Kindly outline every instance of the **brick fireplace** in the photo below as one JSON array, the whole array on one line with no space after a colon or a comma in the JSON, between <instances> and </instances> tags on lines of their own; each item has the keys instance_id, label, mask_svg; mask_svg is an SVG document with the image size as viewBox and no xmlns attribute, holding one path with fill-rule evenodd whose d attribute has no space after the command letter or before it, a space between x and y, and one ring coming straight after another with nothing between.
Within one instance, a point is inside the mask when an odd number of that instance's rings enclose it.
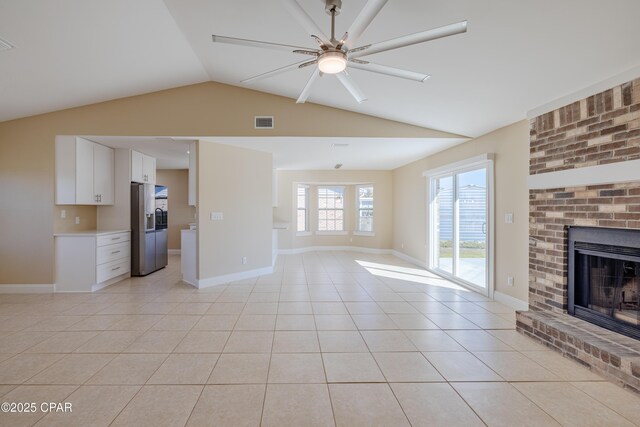
<instances>
[{"instance_id":1,"label":"brick fireplace","mask_svg":"<svg viewBox=\"0 0 640 427\"><path fill-rule=\"evenodd\" d=\"M640 392L640 341L611 331L568 314L568 229L575 226L586 227L625 229L640 229L640 79L623 84L531 119L530 124L530 168L529 311L517 313L517 329L627 387Z\"/></svg>"}]
</instances>

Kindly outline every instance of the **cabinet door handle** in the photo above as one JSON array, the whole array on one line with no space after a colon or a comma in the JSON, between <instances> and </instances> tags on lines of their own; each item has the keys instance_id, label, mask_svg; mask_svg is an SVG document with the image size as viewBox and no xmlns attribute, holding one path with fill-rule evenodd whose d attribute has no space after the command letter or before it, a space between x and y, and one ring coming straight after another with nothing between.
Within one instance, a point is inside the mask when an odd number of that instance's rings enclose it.
<instances>
[{"instance_id":1,"label":"cabinet door handle","mask_svg":"<svg viewBox=\"0 0 640 427\"><path fill-rule=\"evenodd\" d=\"M122 252L119 250L117 251L112 251L111 254L116 254Z\"/></svg>"},{"instance_id":2,"label":"cabinet door handle","mask_svg":"<svg viewBox=\"0 0 640 427\"><path fill-rule=\"evenodd\" d=\"M115 267L117 268L112 268L111 271L115 271L121 268L122 267Z\"/></svg>"},{"instance_id":3,"label":"cabinet door handle","mask_svg":"<svg viewBox=\"0 0 640 427\"><path fill-rule=\"evenodd\" d=\"M113 241L114 240L119 240L122 238L120 237L114 237L110 239Z\"/></svg>"}]
</instances>

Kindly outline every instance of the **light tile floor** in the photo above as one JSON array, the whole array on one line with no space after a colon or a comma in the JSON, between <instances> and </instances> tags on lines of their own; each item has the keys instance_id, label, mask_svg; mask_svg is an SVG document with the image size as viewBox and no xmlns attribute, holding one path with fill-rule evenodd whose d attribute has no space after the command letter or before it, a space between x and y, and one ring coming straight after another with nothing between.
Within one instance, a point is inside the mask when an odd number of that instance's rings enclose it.
<instances>
[{"instance_id":1,"label":"light tile floor","mask_svg":"<svg viewBox=\"0 0 640 427\"><path fill-rule=\"evenodd\" d=\"M616 426L640 425L640 397L613 385L578 364L515 332L514 311L391 256L336 252L319 252L279 257L274 274L199 291L179 281L179 257L171 256L169 267L147 277L128 279L93 294L0 295L0 402L48 402L71 402L73 413L0 413L0 426L46 425L217 426L409 425L448 426L502 425L507 426L544 425Z\"/></svg>"}]
</instances>

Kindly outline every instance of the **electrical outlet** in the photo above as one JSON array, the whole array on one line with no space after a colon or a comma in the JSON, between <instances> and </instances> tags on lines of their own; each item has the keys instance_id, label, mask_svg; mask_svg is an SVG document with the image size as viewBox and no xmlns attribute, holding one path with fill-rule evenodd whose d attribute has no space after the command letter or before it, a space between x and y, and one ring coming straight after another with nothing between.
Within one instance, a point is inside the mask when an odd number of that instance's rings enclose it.
<instances>
[{"instance_id":1,"label":"electrical outlet","mask_svg":"<svg viewBox=\"0 0 640 427\"><path fill-rule=\"evenodd\" d=\"M514 277L512 276L508 276L507 281L507 285L511 287L515 286L514 285Z\"/></svg>"},{"instance_id":2,"label":"electrical outlet","mask_svg":"<svg viewBox=\"0 0 640 427\"><path fill-rule=\"evenodd\" d=\"M512 222L513 224L513 213L505 213L504 217L505 219L505 223L511 224Z\"/></svg>"},{"instance_id":3,"label":"electrical outlet","mask_svg":"<svg viewBox=\"0 0 640 427\"><path fill-rule=\"evenodd\" d=\"M77 216L75 218L75 224L78 225L80 224L80 218L81 217Z\"/></svg>"},{"instance_id":4,"label":"electrical outlet","mask_svg":"<svg viewBox=\"0 0 640 427\"><path fill-rule=\"evenodd\" d=\"M223 213L221 212L211 212L210 214L210 218L212 221L217 220L223 220Z\"/></svg>"},{"instance_id":5,"label":"electrical outlet","mask_svg":"<svg viewBox=\"0 0 640 427\"><path fill-rule=\"evenodd\" d=\"M66 219L66 210L64 209L62 209L60 213L61 220L62 219Z\"/></svg>"},{"instance_id":6,"label":"electrical outlet","mask_svg":"<svg viewBox=\"0 0 640 427\"><path fill-rule=\"evenodd\" d=\"M245 265L246 265L248 261L247 262L247 257L242 257L242 264Z\"/></svg>"},{"instance_id":7,"label":"electrical outlet","mask_svg":"<svg viewBox=\"0 0 640 427\"><path fill-rule=\"evenodd\" d=\"M401 249L404 249L404 243L401 243Z\"/></svg>"}]
</instances>

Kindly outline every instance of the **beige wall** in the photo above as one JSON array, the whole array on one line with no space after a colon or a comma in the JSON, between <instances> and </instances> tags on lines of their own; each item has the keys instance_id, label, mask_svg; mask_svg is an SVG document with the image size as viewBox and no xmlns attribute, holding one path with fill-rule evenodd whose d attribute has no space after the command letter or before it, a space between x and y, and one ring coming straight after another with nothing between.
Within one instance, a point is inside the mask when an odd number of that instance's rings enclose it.
<instances>
[{"instance_id":1,"label":"beige wall","mask_svg":"<svg viewBox=\"0 0 640 427\"><path fill-rule=\"evenodd\" d=\"M90 230L94 230L97 228L96 215L96 207L86 206L62 205L64 206L55 206L54 213L54 228L55 232L74 232ZM80 219L80 224L76 224L75 221L77 215ZM65 211L65 218L62 218L62 212Z\"/></svg>"},{"instance_id":2,"label":"beige wall","mask_svg":"<svg viewBox=\"0 0 640 427\"><path fill-rule=\"evenodd\" d=\"M277 171L278 205L273 211L275 220L289 222L289 230L278 230L278 241L279 249L292 249L310 246L350 246L389 249L392 243L392 171L348 171ZM303 184L347 184L345 199L345 228L350 234L337 236L327 236L312 234L308 236L296 236L296 218L295 191L298 183ZM353 184L374 184L374 227L375 236L357 236L352 234L355 227L355 212L356 196ZM312 232L317 231L317 194L313 185L310 195L310 228Z\"/></svg>"},{"instance_id":3,"label":"beige wall","mask_svg":"<svg viewBox=\"0 0 640 427\"><path fill-rule=\"evenodd\" d=\"M180 230L189 228L188 224L196 222L195 216L196 208L188 205L188 169L176 169L174 170L157 170L156 177L156 181L157 185L163 185L168 187L168 207L169 211L168 218L168 249L181 249Z\"/></svg>"},{"instance_id":4,"label":"beige wall","mask_svg":"<svg viewBox=\"0 0 640 427\"><path fill-rule=\"evenodd\" d=\"M449 134L313 104L296 105L291 99L217 83L209 82L96 104L0 123L0 227L2 234L0 241L0 284L42 284L53 283L53 241L54 225L60 231L67 230L70 221L58 222L59 209L54 206L54 141L56 135L201 136L343 136L396 137L452 137ZM254 115L275 115L276 130L256 130L253 126ZM82 218L81 227L91 225L91 217L95 228L96 207L78 208ZM333 123L329 128L325 123Z\"/></svg>"},{"instance_id":5,"label":"beige wall","mask_svg":"<svg viewBox=\"0 0 640 427\"><path fill-rule=\"evenodd\" d=\"M393 248L422 262L426 262L427 229L426 224L426 178L421 175L424 171L473 157L485 153L495 153L495 290L526 302L528 300L528 189L527 185L529 152L529 121L520 121L513 124L448 150L412 163L393 171ZM514 213L514 224L504 223L504 214L509 212ZM507 286L507 276L513 276L515 281L514 287Z\"/></svg>"},{"instance_id":6,"label":"beige wall","mask_svg":"<svg viewBox=\"0 0 640 427\"><path fill-rule=\"evenodd\" d=\"M272 155L268 153L199 140L197 146L198 167L197 225L198 229L198 280L204 280L208 278L268 267L272 266ZM210 220L211 212L222 212L223 220ZM242 257L247 257L247 265L242 264Z\"/></svg>"}]
</instances>

